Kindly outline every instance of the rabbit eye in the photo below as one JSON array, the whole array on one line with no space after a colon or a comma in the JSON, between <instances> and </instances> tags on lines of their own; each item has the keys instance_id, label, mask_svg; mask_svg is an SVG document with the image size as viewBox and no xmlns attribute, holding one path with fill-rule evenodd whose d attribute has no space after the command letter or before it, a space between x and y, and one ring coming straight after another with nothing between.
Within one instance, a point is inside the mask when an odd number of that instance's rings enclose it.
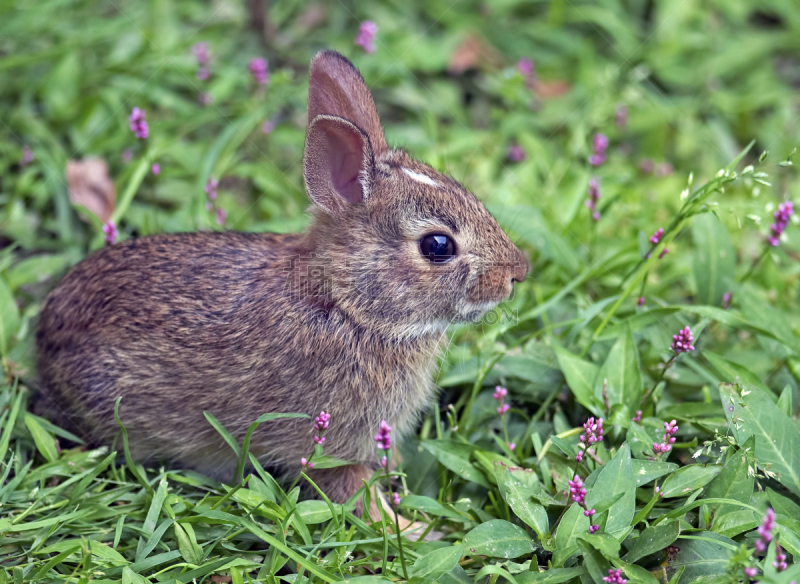
<instances>
[{"instance_id":1,"label":"rabbit eye","mask_svg":"<svg viewBox=\"0 0 800 584\"><path fill-rule=\"evenodd\" d=\"M449 236L441 234L431 234L423 237L420 241L420 251L423 256L430 261L436 263L442 263L447 262L453 258L455 254L455 243Z\"/></svg>"}]
</instances>

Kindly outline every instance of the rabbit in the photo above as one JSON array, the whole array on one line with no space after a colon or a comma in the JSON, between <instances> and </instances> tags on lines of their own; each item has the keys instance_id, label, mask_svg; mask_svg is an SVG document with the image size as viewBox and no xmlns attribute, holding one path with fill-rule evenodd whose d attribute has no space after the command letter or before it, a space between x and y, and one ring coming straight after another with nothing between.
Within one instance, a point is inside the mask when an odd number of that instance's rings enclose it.
<instances>
[{"instance_id":1,"label":"rabbit","mask_svg":"<svg viewBox=\"0 0 800 584\"><path fill-rule=\"evenodd\" d=\"M122 395L118 414L127 429L132 456L143 463L164 460L220 480L233 480L236 455L203 416L211 412L240 443L250 423L265 412L303 413L312 417L323 410L331 415L324 453L351 462L347 466L309 470L309 475L335 503L347 502L380 465L373 437L383 419L392 427L393 440L411 432L436 393L433 378L450 323L472 321L509 297L515 283L526 279L528 261L477 198L456 181L387 144L371 93L356 67L335 51L318 52L311 64L303 174L312 220L306 232L291 234L211 232L154 235L126 240L100 249L72 268L45 300L37 326L39 386L46 414L92 444L109 443L119 430L114 418L114 402ZM263 422L252 437L250 452L281 479L296 477L302 467L301 458L313 452L314 422L303 417Z\"/></svg>"}]
</instances>

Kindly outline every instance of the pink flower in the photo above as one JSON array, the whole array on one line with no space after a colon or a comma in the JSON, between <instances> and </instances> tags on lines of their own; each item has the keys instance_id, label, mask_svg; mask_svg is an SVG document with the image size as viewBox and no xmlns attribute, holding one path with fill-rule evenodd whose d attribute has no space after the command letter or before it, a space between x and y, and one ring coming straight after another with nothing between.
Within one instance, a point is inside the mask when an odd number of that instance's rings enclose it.
<instances>
[{"instance_id":1,"label":"pink flower","mask_svg":"<svg viewBox=\"0 0 800 584\"><path fill-rule=\"evenodd\" d=\"M649 239L650 243L654 245L659 243L663 235L664 231L664 229L660 227L656 231Z\"/></svg>"},{"instance_id":2,"label":"pink flower","mask_svg":"<svg viewBox=\"0 0 800 584\"><path fill-rule=\"evenodd\" d=\"M224 224L228 214L226 210L218 207L216 211L216 220L217 224L222 225Z\"/></svg>"},{"instance_id":3,"label":"pink flower","mask_svg":"<svg viewBox=\"0 0 800 584\"><path fill-rule=\"evenodd\" d=\"M253 77L254 81L259 85L264 85L269 81L268 63L266 59L258 57L259 58L253 58L248 65L248 69Z\"/></svg>"},{"instance_id":4,"label":"pink flower","mask_svg":"<svg viewBox=\"0 0 800 584\"><path fill-rule=\"evenodd\" d=\"M388 451L391 447L391 431L392 429L385 420L381 420L378 433L374 437L378 449Z\"/></svg>"},{"instance_id":5,"label":"pink flower","mask_svg":"<svg viewBox=\"0 0 800 584\"><path fill-rule=\"evenodd\" d=\"M729 291L723 294L722 301L722 307L727 310L730 306L731 301L732 297L732 293Z\"/></svg>"},{"instance_id":6,"label":"pink flower","mask_svg":"<svg viewBox=\"0 0 800 584\"><path fill-rule=\"evenodd\" d=\"M266 134L270 134L274 129L274 124L272 121L268 120L264 122L263 123L261 127L262 133Z\"/></svg>"},{"instance_id":7,"label":"pink flower","mask_svg":"<svg viewBox=\"0 0 800 584\"><path fill-rule=\"evenodd\" d=\"M393 495L392 497L394 506L397 507L399 506L401 501L400 497L398 493L393 493Z\"/></svg>"},{"instance_id":8,"label":"pink flower","mask_svg":"<svg viewBox=\"0 0 800 584\"><path fill-rule=\"evenodd\" d=\"M603 133L598 133L593 136L592 145L593 153L589 158L589 163L593 166L599 166L605 162L606 158L606 150L609 144L608 138Z\"/></svg>"},{"instance_id":9,"label":"pink flower","mask_svg":"<svg viewBox=\"0 0 800 584\"><path fill-rule=\"evenodd\" d=\"M642 159L639 165L639 168L642 173L648 174L653 172L655 167L654 163L652 159Z\"/></svg>"},{"instance_id":10,"label":"pink flower","mask_svg":"<svg viewBox=\"0 0 800 584\"><path fill-rule=\"evenodd\" d=\"M589 197L585 202L585 206L589 208L592 212L592 219L597 222L600 218L600 214L597 208L597 203L601 195L600 190L600 181L599 177L592 177L589 181L588 193Z\"/></svg>"},{"instance_id":11,"label":"pink flower","mask_svg":"<svg viewBox=\"0 0 800 584\"><path fill-rule=\"evenodd\" d=\"M634 417L633 416L632 421L637 422L641 422L642 410L637 410Z\"/></svg>"},{"instance_id":12,"label":"pink flower","mask_svg":"<svg viewBox=\"0 0 800 584\"><path fill-rule=\"evenodd\" d=\"M301 457L301 465L305 468L311 469L315 466L313 462L309 462L305 457Z\"/></svg>"},{"instance_id":13,"label":"pink flower","mask_svg":"<svg viewBox=\"0 0 800 584\"><path fill-rule=\"evenodd\" d=\"M509 404L504 404L504 399L508 393L506 388L500 386L496 386L496 390L493 394L493 398L498 401L500 405L497 409L498 413L501 417L507 413L510 408Z\"/></svg>"},{"instance_id":14,"label":"pink flower","mask_svg":"<svg viewBox=\"0 0 800 584\"><path fill-rule=\"evenodd\" d=\"M507 445L509 449L509 450L514 451L516 447L516 444L513 442L508 442Z\"/></svg>"},{"instance_id":15,"label":"pink flower","mask_svg":"<svg viewBox=\"0 0 800 584\"><path fill-rule=\"evenodd\" d=\"M209 200L213 200L217 198L217 193L218 181L210 177L207 182L205 187L205 191L208 195Z\"/></svg>"},{"instance_id":16,"label":"pink flower","mask_svg":"<svg viewBox=\"0 0 800 584\"><path fill-rule=\"evenodd\" d=\"M658 259L662 259L663 257L669 253L669 249L666 247L665 246L659 254Z\"/></svg>"},{"instance_id":17,"label":"pink flower","mask_svg":"<svg viewBox=\"0 0 800 584\"><path fill-rule=\"evenodd\" d=\"M694 340L692 333L689 327L687 326L676 335L673 335L673 341L671 344L670 349L677 354L687 352L694 351L695 347L692 344Z\"/></svg>"},{"instance_id":18,"label":"pink flower","mask_svg":"<svg viewBox=\"0 0 800 584\"><path fill-rule=\"evenodd\" d=\"M372 21L365 21L360 24L359 32L354 41L355 44L362 47L367 53L374 53L376 49L375 44L375 40L378 29L378 27L376 23Z\"/></svg>"},{"instance_id":19,"label":"pink flower","mask_svg":"<svg viewBox=\"0 0 800 584\"><path fill-rule=\"evenodd\" d=\"M145 111L137 107L134 107L129 118L130 129L138 139L146 139L149 134L149 129L145 117Z\"/></svg>"},{"instance_id":20,"label":"pink flower","mask_svg":"<svg viewBox=\"0 0 800 584\"><path fill-rule=\"evenodd\" d=\"M773 538L772 531L774 529L775 513L772 508L768 508L764 517L762 525L757 530L759 537L755 542L756 550L760 553L764 553Z\"/></svg>"},{"instance_id":21,"label":"pink flower","mask_svg":"<svg viewBox=\"0 0 800 584\"><path fill-rule=\"evenodd\" d=\"M755 578L758 574L758 569L754 567L745 567L744 570L745 575L750 578Z\"/></svg>"},{"instance_id":22,"label":"pink flower","mask_svg":"<svg viewBox=\"0 0 800 584\"><path fill-rule=\"evenodd\" d=\"M609 584L627 584L627 579L623 578L621 569L612 569L608 569L608 577L603 577L603 581Z\"/></svg>"},{"instance_id":23,"label":"pink flower","mask_svg":"<svg viewBox=\"0 0 800 584\"><path fill-rule=\"evenodd\" d=\"M664 425L665 431L662 437L663 443L653 443L653 450L655 454L661 454L669 452L672 448L672 444L676 442L675 434L677 433L678 427L674 419L669 422L665 422Z\"/></svg>"},{"instance_id":24,"label":"pink flower","mask_svg":"<svg viewBox=\"0 0 800 584\"><path fill-rule=\"evenodd\" d=\"M517 61L516 67L520 74L527 79L531 79L535 77L535 65L533 60L529 58L522 58Z\"/></svg>"},{"instance_id":25,"label":"pink flower","mask_svg":"<svg viewBox=\"0 0 800 584\"><path fill-rule=\"evenodd\" d=\"M103 225L102 229L105 235L105 242L109 245L113 245L118 237L118 233L116 225L113 221L109 220L106 224Z\"/></svg>"},{"instance_id":26,"label":"pink flower","mask_svg":"<svg viewBox=\"0 0 800 584\"><path fill-rule=\"evenodd\" d=\"M34 159L34 155L32 150L27 146L22 147L22 156L19 162L20 167L24 167L31 163Z\"/></svg>"},{"instance_id":27,"label":"pink flower","mask_svg":"<svg viewBox=\"0 0 800 584\"><path fill-rule=\"evenodd\" d=\"M387 456L383 456L380 460L380 466L385 469L387 468L388 464L388 460Z\"/></svg>"},{"instance_id":28,"label":"pink flower","mask_svg":"<svg viewBox=\"0 0 800 584\"><path fill-rule=\"evenodd\" d=\"M210 58L208 50L208 42L199 42L192 46L192 51L194 55L197 60L198 64L203 65L207 64L209 62Z\"/></svg>"},{"instance_id":29,"label":"pink flower","mask_svg":"<svg viewBox=\"0 0 800 584\"><path fill-rule=\"evenodd\" d=\"M133 156L133 151L129 148L123 151L121 155L122 162L125 164L129 163L132 160Z\"/></svg>"},{"instance_id":30,"label":"pink flower","mask_svg":"<svg viewBox=\"0 0 800 584\"><path fill-rule=\"evenodd\" d=\"M196 78L199 80L204 81L210 78L210 71L208 68L204 67L200 67L196 72Z\"/></svg>"},{"instance_id":31,"label":"pink flower","mask_svg":"<svg viewBox=\"0 0 800 584\"><path fill-rule=\"evenodd\" d=\"M160 165L157 163L153 163L151 167L151 173L155 175L159 175L161 171Z\"/></svg>"},{"instance_id":32,"label":"pink flower","mask_svg":"<svg viewBox=\"0 0 800 584\"><path fill-rule=\"evenodd\" d=\"M645 305L645 297L639 297L637 301L637 306L641 307Z\"/></svg>"},{"instance_id":33,"label":"pink flower","mask_svg":"<svg viewBox=\"0 0 800 584\"><path fill-rule=\"evenodd\" d=\"M510 145L508 148L507 155L508 159L513 162L519 162L525 159L526 155L525 150L521 146L517 145Z\"/></svg>"},{"instance_id":34,"label":"pink flower","mask_svg":"<svg viewBox=\"0 0 800 584\"><path fill-rule=\"evenodd\" d=\"M628 123L628 107L624 104L618 104L615 108L615 125L618 127L626 127Z\"/></svg>"},{"instance_id":35,"label":"pink flower","mask_svg":"<svg viewBox=\"0 0 800 584\"><path fill-rule=\"evenodd\" d=\"M667 162L664 162L654 169L654 176L666 176L672 173L674 169L671 163Z\"/></svg>"},{"instance_id":36,"label":"pink flower","mask_svg":"<svg viewBox=\"0 0 800 584\"><path fill-rule=\"evenodd\" d=\"M780 204L777 211L774 214L775 222L770 227L770 235L767 239L770 246L777 247L780 243L780 238L784 231L794 211L793 204L790 200Z\"/></svg>"}]
</instances>

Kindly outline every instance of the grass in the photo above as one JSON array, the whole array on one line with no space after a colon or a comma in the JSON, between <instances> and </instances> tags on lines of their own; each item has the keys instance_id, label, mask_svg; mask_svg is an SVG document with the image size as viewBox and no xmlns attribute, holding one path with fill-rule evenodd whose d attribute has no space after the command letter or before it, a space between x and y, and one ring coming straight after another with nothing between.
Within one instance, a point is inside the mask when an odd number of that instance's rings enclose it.
<instances>
[{"instance_id":1,"label":"grass","mask_svg":"<svg viewBox=\"0 0 800 584\"><path fill-rule=\"evenodd\" d=\"M598 582L616 567L629 582L740 582L753 567L760 582L799 581L800 533L800 340L800 225L790 220L779 247L765 246L772 214L783 200L800 201L800 186L790 156L800 141L800 21L797 3L613 1L358 3L275 2L254 16L244 2L44 0L0 3L0 349L5 375L0 397L0 582L378 582ZM532 276L508 303L478 325L453 327L438 376L441 395L408 441L392 488L403 496L399 511L444 535L439 541L408 541L377 525L323 499L299 500L299 489L284 490L260 465L236 484L223 485L193 472L136 466L125 454L124 439L94 451L29 409L35 384L32 330L45 295L69 267L105 243L101 225L112 218L122 239L164 231L211 229L294 232L307 223L301 169L308 61L319 48L335 48L354 60L373 89L389 140L455 177L475 192L532 258ZM101 188L96 198L71 201L65 175L67 160L102 156L117 193ZM777 513L773 533L787 557L788 571L775 571L776 544L756 554L757 531L769 506ZM605 437L578 464L579 439L588 416L604 417ZM369 55L353 44L360 20L378 23L377 52ZM581 476L598 533L567 493L574 474ZM126 121L133 107L145 108L151 135L136 141ZM246 71L251 57L269 58L270 84L259 88ZM595 132L609 137L606 162L594 169L587 162ZM675 356L669 343L684 325L693 331L695 350ZM673 418L678 427L674 449L657 457L652 448ZM208 42L211 77L201 81L192 45ZM584 205L591 177L600 177L599 222ZM509 413L497 416L496 385L508 388ZM207 212L205 186L211 178L220 180L214 208ZM536 74L526 78L514 66L519 58L534 59ZM509 160L509 146L521 146L524 159ZM657 245L647 240L661 226L665 232Z\"/></svg>"}]
</instances>

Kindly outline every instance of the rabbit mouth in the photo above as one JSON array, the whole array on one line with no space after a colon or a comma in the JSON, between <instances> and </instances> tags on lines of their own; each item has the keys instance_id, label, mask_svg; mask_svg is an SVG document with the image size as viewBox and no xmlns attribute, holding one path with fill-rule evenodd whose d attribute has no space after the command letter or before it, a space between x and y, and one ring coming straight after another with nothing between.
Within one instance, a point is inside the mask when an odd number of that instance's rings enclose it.
<instances>
[{"instance_id":1,"label":"rabbit mouth","mask_svg":"<svg viewBox=\"0 0 800 584\"><path fill-rule=\"evenodd\" d=\"M479 320L488 312L495 308L500 303L493 301L485 301L483 302L467 302L461 311L459 318L460 322L473 322Z\"/></svg>"}]
</instances>

